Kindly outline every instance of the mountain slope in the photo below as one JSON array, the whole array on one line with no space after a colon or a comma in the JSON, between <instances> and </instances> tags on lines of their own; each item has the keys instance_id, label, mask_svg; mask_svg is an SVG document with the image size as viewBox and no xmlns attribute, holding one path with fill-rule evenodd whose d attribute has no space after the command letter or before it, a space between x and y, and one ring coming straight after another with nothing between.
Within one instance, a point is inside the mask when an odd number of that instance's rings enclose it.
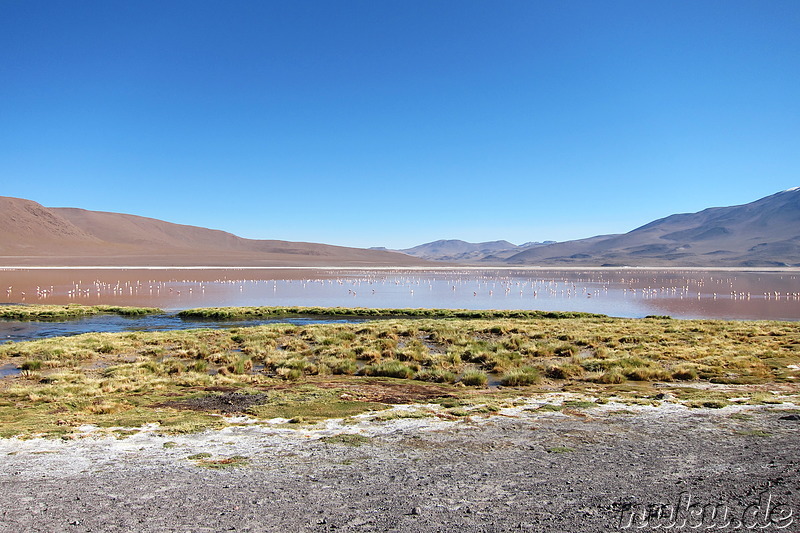
<instances>
[{"instance_id":1,"label":"mountain slope","mask_svg":"<svg viewBox=\"0 0 800 533\"><path fill-rule=\"evenodd\" d=\"M30 253L37 255L58 254L71 245L80 248L97 246L100 242L95 237L76 226L59 214L34 202L18 198L0 197L0 255L16 255Z\"/></svg>"},{"instance_id":2,"label":"mountain slope","mask_svg":"<svg viewBox=\"0 0 800 533\"><path fill-rule=\"evenodd\" d=\"M673 215L657 220L621 235L604 236L534 248L511 256L505 262L510 264L575 265L689 266L800 266L800 188L793 188L744 205L711 208L695 213Z\"/></svg>"},{"instance_id":3,"label":"mountain slope","mask_svg":"<svg viewBox=\"0 0 800 533\"><path fill-rule=\"evenodd\" d=\"M47 208L28 200L0 196L0 265L56 265L75 266L79 265L226 266L276 266L417 265L425 262L399 253L359 249L320 244L282 241L245 239L223 231L170 223L155 219L124 214L90 211L71 208Z\"/></svg>"},{"instance_id":4,"label":"mountain slope","mask_svg":"<svg viewBox=\"0 0 800 533\"><path fill-rule=\"evenodd\" d=\"M476 243L471 243L461 240L439 240L398 251L417 257L428 260L465 263L473 263L485 261L499 261L527 249L545 244L532 242L519 246L504 240Z\"/></svg>"},{"instance_id":5,"label":"mountain slope","mask_svg":"<svg viewBox=\"0 0 800 533\"><path fill-rule=\"evenodd\" d=\"M446 261L463 261L478 260L486 255L495 253L514 248L517 248L512 243L505 241L496 241L480 243L471 243L460 240L439 240L407 249L401 250L403 253L424 259Z\"/></svg>"}]
</instances>

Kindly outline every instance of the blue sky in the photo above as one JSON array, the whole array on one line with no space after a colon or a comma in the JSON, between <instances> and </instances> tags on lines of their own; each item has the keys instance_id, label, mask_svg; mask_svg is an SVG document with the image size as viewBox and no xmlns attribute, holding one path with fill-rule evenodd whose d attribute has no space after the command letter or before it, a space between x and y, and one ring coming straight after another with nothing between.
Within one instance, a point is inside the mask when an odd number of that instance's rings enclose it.
<instances>
[{"instance_id":1,"label":"blue sky","mask_svg":"<svg viewBox=\"0 0 800 533\"><path fill-rule=\"evenodd\" d=\"M800 184L800 1L784 1L450 1L79 1L0 0L0 195L27 198L52 207L65 206L135 214L230 231L246 237L402 248L442 238L513 241L562 240L626 231L665 215L747 202Z\"/></svg>"}]
</instances>

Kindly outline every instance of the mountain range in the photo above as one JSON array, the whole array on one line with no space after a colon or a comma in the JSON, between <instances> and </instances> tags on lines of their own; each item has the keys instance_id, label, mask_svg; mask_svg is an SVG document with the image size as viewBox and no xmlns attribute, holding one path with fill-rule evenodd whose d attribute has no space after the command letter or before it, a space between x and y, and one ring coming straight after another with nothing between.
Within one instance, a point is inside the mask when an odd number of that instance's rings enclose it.
<instances>
[{"instance_id":1,"label":"mountain range","mask_svg":"<svg viewBox=\"0 0 800 533\"><path fill-rule=\"evenodd\" d=\"M520 245L516 245L504 240L476 243L471 243L461 240L439 240L398 251L416 257L427 260L463 263L473 263L490 260L504 260L524 251L537 247L555 243L555 241L531 242Z\"/></svg>"},{"instance_id":2,"label":"mountain range","mask_svg":"<svg viewBox=\"0 0 800 533\"><path fill-rule=\"evenodd\" d=\"M518 247L506 241L473 244L462 241L437 241L401 251L420 258L450 262L508 265L575 266L685 266L708 267L763 267L800 266L800 187L795 187L744 205L711 208L695 213L672 215L649 223L624 234L604 235L584 239L555 243L531 243Z\"/></svg>"},{"instance_id":3,"label":"mountain range","mask_svg":"<svg viewBox=\"0 0 800 533\"><path fill-rule=\"evenodd\" d=\"M533 242L517 245L502 240L480 243L451 240L440 240L403 250L363 249L302 242L245 239L223 231L177 224L134 215L66 208L48 208L30 200L0 196L0 266L97 266L422 266L434 263L519 266L602 266L757 267L800 266L800 186L743 205L711 208L695 213L677 214L659 219L624 234L606 235L564 242Z\"/></svg>"}]
</instances>

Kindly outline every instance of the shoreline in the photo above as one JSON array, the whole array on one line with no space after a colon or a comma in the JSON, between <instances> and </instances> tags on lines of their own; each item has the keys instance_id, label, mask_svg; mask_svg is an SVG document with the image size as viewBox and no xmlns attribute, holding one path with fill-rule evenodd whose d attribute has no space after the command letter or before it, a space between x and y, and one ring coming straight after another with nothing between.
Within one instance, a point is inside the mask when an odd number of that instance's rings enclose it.
<instances>
[{"instance_id":1,"label":"shoreline","mask_svg":"<svg viewBox=\"0 0 800 533\"><path fill-rule=\"evenodd\" d=\"M284 266L157 266L152 265L144 266L129 265L125 266L100 265L96 266L45 266L0 266L0 271L51 270L299 270L322 271L330 270L339 271L411 271L418 272L457 271L461 270L474 271L490 270L507 271L647 271L682 272L686 271L699 272L800 272L800 267L728 267L624 266L612 267L594 266L497 266L462 265L446 266Z\"/></svg>"},{"instance_id":2,"label":"shoreline","mask_svg":"<svg viewBox=\"0 0 800 533\"><path fill-rule=\"evenodd\" d=\"M662 522L639 511L654 505L674 505L689 496L692 504L726 509L725 519L739 519L766 494L773 508L792 511L789 519L761 523L768 531L783 530L800 519L800 480L794 453L799 443L798 421L786 420L780 406L756 406L744 409L679 409L666 404L658 407L612 405L573 412L530 411L521 405L494 415L455 420L431 419L360 420L354 425L263 429L244 424L223 430L183 436L159 436L157 428L121 439L90 433L74 440L1 440L0 493L4 527L17 531L217 531L225 529L251 531L465 531L578 531L596 533L624 529L659 528ZM725 525L713 517L703 527Z\"/></svg>"}]
</instances>

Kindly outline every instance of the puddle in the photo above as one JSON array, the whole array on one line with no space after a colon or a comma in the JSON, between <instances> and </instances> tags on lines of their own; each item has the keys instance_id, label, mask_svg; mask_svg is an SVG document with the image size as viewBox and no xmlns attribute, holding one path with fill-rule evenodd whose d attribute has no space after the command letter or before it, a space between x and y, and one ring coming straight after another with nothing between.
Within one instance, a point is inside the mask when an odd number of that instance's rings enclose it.
<instances>
[{"instance_id":1,"label":"puddle","mask_svg":"<svg viewBox=\"0 0 800 533\"><path fill-rule=\"evenodd\" d=\"M0 366L0 378L10 377L15 376L21 374L22 370L12 363L8 363Z\"/></svg>"}]
</instances>

